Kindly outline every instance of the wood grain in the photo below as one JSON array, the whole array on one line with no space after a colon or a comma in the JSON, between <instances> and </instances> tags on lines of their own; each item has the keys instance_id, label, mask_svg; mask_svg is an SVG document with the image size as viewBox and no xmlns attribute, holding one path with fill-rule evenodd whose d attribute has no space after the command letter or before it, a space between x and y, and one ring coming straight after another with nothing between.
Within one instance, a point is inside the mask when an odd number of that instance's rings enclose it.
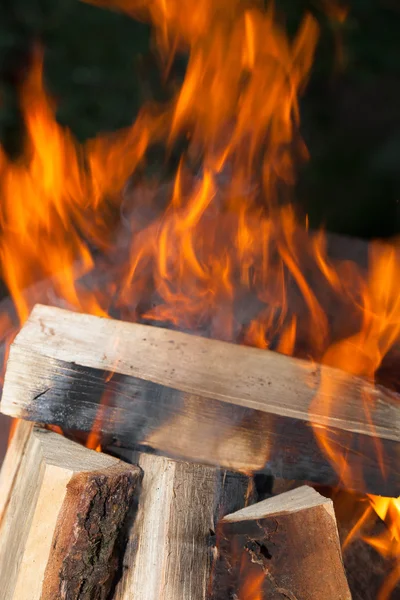
<instances>
[{"instance_id":1,"label":"wood grain","mask_svg":"<svg viewBox=\"0 0 400 600\"><path fill-rule=\"evenodd\" d=\"M12 345L6 373L1 409L3 413L88 432L95 424L99 432L124 446L133 447L138 443L147 444L165 454L247 471L264 470L278 476L334 484L338 482L338 476L314 437L311 425L324 429L326 438L336 453L345 457L354 474L352 486L356 489L393 496L400 494L400 405L398 396L365 380L327 366L310 363L265 350L244 347L158 328L84 315L38 305ZM369 416L365 415L363 404L367 396L370 400ZM382 475L380 451L385 469ZM377 450L376 435L382 448ZM333 410L327 411L327 404L334 406Z\"/></svg>"},{"instance_id":2,"label":"wood grain","mask_svg":"<svg viewBox=\"0 0 400 600\"><path fill-rule=\"evenodd\" d=\"M222 519L218 531L219 558L216 564L213 585L213 600L223 600L242 596L245 590L253 590L254 596L271 600L352 600L344 571L336 522L332 501L324 498L310 487L303 486L243 509Z\"/></svg>"},{"instance_id":3,"label":"wood grain","mask_svg":"<svg viewBox=\"0 0 400 600\"><path fill-rule=\"evenodd\" d=\"M216 521L233 507L243 507L248 496L248 481L246 477L222 471L213 467L178 461L144 453L130 453L126 451L122 455L139 464L144 474L138 498L138 512L131 531L124 561L123 575L115 593L114 600L207 600L208 596L215 546Z\"/></svg>"},{"instance_id":4,"label":"wood grain","mask_svg":"<svg viewBox=\"0 0 400 600\"><path fill-rule=\"evenodd\" d=\"M9 503L15 480L18 474L33 427L33 423L21 420L16 424L15 429L0 471L0 523Z\"/></svg>"},{"instance_id":5,"label":"wood grain","mask_svg":"<svg viewBox=\"0 0 400 600\"><path fill-rule=\"evenodd\" d=\"M117 539L131 505L135 484L140 476L140 469L131 465L127 465L112 457L91 451L55 433L36 428L32 432L24 448L18 471L13 480L12 491L0 527L0 586L3 600L93 600L105 600L118 568Z\"/></svg>"}]
</instances>

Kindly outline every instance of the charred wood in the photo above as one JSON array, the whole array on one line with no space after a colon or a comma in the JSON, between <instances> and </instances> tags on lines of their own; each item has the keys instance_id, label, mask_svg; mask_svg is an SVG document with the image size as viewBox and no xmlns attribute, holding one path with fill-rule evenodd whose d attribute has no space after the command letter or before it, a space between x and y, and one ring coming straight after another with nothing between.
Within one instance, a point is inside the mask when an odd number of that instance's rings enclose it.
<instances>
[{"instance_id":1,"label":"charred wood","mask_svg":"<svg viewBox=\"0 0 400 600\"><path fill-rule=\"evenodd\" d=\"M345 457L352 474L352 488L396 497L400 492L400 403L397 395L368 381L333 368L296 359L266 350L244 347L167 330L84 315L38 305L34 310L11 347L0 410L5 414L38 422L56 424L71 430L90 431L95 427L105 440L127 447L145 444L162 453L202 463L208 463L246 472L264 471L287 479L308 480L325 484L337 484L339 477L314 436L313 427L318 427L333 452ZM328 382L331 394L319 394L321 381ZM363 407L366 395L371 399L369 414L365 414ZM326 402L334 407L327 415ZM378 452L376 438L381 446Z\"/></svg>"},{"instance_id":2,"label":"charred wood","mask_svg":"<svg viewBox=\"0 0 400 600\"><path fill-rule=\"evenodd\" d=\"M274 600L351 600L341 556L339 537L332 501L323 497L310 487L304 486L243 509L224 518L218 529L218 543L219 557L216 564L213 585L213 600L242 597L245 591L251 589L256 597Z\"/></svg>"}]
</instances>

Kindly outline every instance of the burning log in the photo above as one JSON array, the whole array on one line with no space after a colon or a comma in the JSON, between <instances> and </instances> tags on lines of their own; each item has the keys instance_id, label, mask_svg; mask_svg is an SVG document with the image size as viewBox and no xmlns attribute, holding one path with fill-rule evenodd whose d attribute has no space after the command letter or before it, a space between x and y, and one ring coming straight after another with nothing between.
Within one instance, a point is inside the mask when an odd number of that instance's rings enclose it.
<instances>
[{"instance_id":1,"label":"burning log","mask_svg":"<svg viewBox=\"0 0 400 600\"><path fill-rule=\"evenodd\" d=\"M310 487L304 486L243 509L222 519L218 531L219 558L216 564L213 588L213 600L223 600L227 598L242 597L243 591L253 585L254 597L282 600L287 598L301 600L351 600L342 560L338 533L332 501L323 497Z\"/></svg>"},{"instance_id":2,"label":"burning log","mask_svg":"<svg viewBox=\"0 0 400 600\"><path fill-rule=\"evenodd\" d=\"M119 536L132 503L135 485L140 476L139 468L124 463L113 457L91 451L55 433L35 428L27 440L22 431L11 447L10 454L15 457L17 446L21 451L17 468L12 476L8 504L2 517L0 528L0 586L3 600L54 600L72 597L77 600L105 599L112 584L118 566ZM3 486L7 486L3 476Z\"/></svg>"},{"instance_id":3,"label":"burning log","mask_svg":"<svg viewBox=\"0 0 400 600\"><path fill-rule=\"evenodd\" d=\"M139 444L146 444L166 454L248 472L262 470L287 479L309 480L326 484L337 484L338 475L314 436L313 427L323 431L325 443L340 456L344 455L352 475L351 487L393 497L400 494L398 467L400 456L400 404L396 395L363 379L324 365L318 365L265 350L240 346L153 327L110 320L38 305L12 345L5 380L1 409L5 414L34 421L59 425L66 429L88 431L94 428L107 440L129 448ZM363 409L366 396L372 400L367 415ZM321 382L328 383L330 392L320 393ZM327 411L326 404L334 408Z\"/></svg>"},{"instance_id":4,"label":"burning log","mask_svg":"<svg viewBox=\"0 0 400 600\"><path fill-rule=\"evenodd\" d=\"M130 534L124 561L122 578L116 589L114 600L175 600L182 598L193 600L207 600L208 590L215 547L215 522L233 508L244 507L248 492L248 478L236 474L223 472L213 467L177 461L144 453L128 453L124 454L141 466L144 473L138 503L138 512Z\"/></svg>"}]
</instances>

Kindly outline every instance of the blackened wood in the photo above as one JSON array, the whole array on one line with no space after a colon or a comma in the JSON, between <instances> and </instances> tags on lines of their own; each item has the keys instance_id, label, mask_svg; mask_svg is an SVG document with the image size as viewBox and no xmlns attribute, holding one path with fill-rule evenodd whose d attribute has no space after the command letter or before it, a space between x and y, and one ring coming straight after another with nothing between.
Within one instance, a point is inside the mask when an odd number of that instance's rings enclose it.
<instances>
[{"instance_id":1,"label":"blackened wood","mask_svg":"<svg viewBox=\"0 0 400 600\"><path fill-rule=\"evenodd\" d=\"M338 533L332 501L321 496L310 487L303 486L229 515L222 519L218 528L218 557L214 572L212 600L222 600L246 597L246 592L250 597L274 600L351 600L342 560Z\"/></svg>"},{"instance_id":2,"label":"blackened wood","mask_svg":"<svg viewBox=\"0 0 400 600\"><path fill-rule=\"evenodd\" d=\"M305 362L265 350L243 347L157 328L114 321L37 305L12 346L8 363L1 409L5 413L74 430L89 431L95 426L99 433L124 446L133 447L137 444L147 444L163 453L245 471L263 470L278 476L335 485L340 478L314 437L312 425L319 427L334 452L345 457L352 474L352 488L393 496L400 494L400 404L397 396L362 379L329 367ZM318 396L322 378L332 384L335 398ZM371 398L370 414L366 417L363 406L366 394ZM326 399L334 406L334 414L326 414Z\"/></svg>"}]
</instances>

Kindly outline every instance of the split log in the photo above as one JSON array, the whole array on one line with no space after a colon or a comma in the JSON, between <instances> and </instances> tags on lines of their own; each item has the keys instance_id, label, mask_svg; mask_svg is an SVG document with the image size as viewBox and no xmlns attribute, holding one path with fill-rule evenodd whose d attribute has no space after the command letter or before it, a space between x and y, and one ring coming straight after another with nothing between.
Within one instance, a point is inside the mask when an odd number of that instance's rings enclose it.
<instances>
[{"instance_id":1,"label":"split log","mask_svg":"<svg viewBox=\"0 0 400 600\"><path fill-rule=\"evenodd\" d=\"M55 433L35 428L24 445L18 469L13 478L12 490L0 527L0 581L1 597L5 600L63 600L70 598L77 600L104 600L111 586L118 567L119 536L132 503L135 484L140 476L140 469L109 456L91 451Z\"/></svg>"},{"instance_id":2,"label":"split log","mask_svg":"<svg viewBox=\"0 0 400 600\"><path fill-rule=\"evenodd\" d=\"M25 452L26 447L32 432L33 427L33 423L21 420L16 424L12 439L9 445L0 473L0 524L7 508L13 489L14 484L18 475Z\"/></svg>"},{"instance_id":3,"label":"split log","mask_svg":"<svg viewBox=\"0 0 400 600\"><path fill-rule=\"evenodd\" d=\"M6 414L39 422L56 424L71 430L89 431L94 428L107 439L126 447L146 444L165 454L248 472L261 470L286 479L308 480L325 484L337 484L339 479L334 468L314 437L312 425L321 429L331 452L345 458L352 473L352 489L393 496L400 494L400 404L398 396L363 379L324 365L318 365L272 352L215 341L159 328L105 319L37 305L12 345L6 373L1 409ZM366 396L372 400L367 416L363 409ZM331 393L318 394L322 380ZM334 406L334 414L326 415L326 402Z\"/></svg>"},{"instance_id":4,"label":"split log","mask_svg":"<svg viewBox=\"0 0 400 600\"><path fill-rule=\"evenodd\" d=\"M251 589L254 597L267 598L271 600L351 600L342 560L338 533L332 501L323 497L310 487L304 486L243 509L224 518L218 528L218 541L219 557L216 563L213 585L213 600L223 600L227 598L246 597L245 591Z\"/></svg>"},{"instance_id":5,"label":"split log","mask_svg":"<svg viewBox=\"0 0 400 600\"><path fill-rule=\"evenodd\" d=\"M125 556L121 580L116 589L114 600L207 600L215 548L215 522L233 508L244 507L248 494L248 478L237 474L224 472L214 467L182 462L144 453L134 454L130 453L129 457L143 469L143 478L138 503L138 510L130 535Z\"/></svg>"},{"instance_id":6,"label":"split log","mask_svg":"<svg viewBox=\"0 0 400 600\"><path fill-rule=\"evenodd\" d=\"M376 600L386 581L396 573L396 556L381 555L376 548L368 543L367 539L382 538L387 527L372 510L369 518L365 519L366 511L365 496L324 487L323 494L333 492L332 499L336 515L339 537L342 549L344 566L351 594L352 600ZM275 495L296 489L308 482L303 482L274 479L271 489L266 493ZM400 598L400 579L391 593L391 598ZM352 531L350 544L347 538ZM360 525L363 520L364 524Z\"/></svg>"}]
</instances>

